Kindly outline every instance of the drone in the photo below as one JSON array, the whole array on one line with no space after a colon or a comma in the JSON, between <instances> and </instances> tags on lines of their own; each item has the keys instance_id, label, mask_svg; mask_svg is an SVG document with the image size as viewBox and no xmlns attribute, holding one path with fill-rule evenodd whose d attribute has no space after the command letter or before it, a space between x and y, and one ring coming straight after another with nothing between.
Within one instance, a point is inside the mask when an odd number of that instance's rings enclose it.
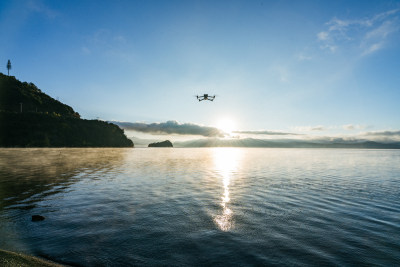
<instances>
[{"instance_id":1,"label":"drone","mask_svg":"<svg viewBox=\"0 0 400 267\"><path fill-rule=\"evenodd\" d=\"M197 98L199 102L205 100L213 101L215 99L216 95L210 96L212 95L205 94L200 96L196 95L196 99Z\"/></svg>"}]
</instances>

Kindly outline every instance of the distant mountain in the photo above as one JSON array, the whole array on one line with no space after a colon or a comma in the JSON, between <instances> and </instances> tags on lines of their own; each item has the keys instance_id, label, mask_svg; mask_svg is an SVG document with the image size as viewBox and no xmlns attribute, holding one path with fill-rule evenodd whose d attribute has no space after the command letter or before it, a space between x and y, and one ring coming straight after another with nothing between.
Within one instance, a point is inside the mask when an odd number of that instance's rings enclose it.
<instances>
[{"instance_id":1,"label":"distant mountain","mask_svg":"<svg viewBox=\"0 0 400 267\"><path fill-rule=\"evenodd\" d=\"M0 147L132 147L134 143L125 136L124 131L114 124L97 120L86 120L80 119L80 115L71 107L56 100L44 93L32 83L21 82L12 76L7 76L0 73Z\"/></svg>"},{"instance_id":2,"label":"distant mountain","mask_svg":"<svg viewBox=\"0 0 400 267\"><path fill-rule=\"evenodd\" d=\"M161 142L163 140L155 139L145 139L139 138L132 136L127 138L131 139L135 145L135 147L149 147L147 146L151 143Z\"/></svg>"},{"instance_id":3,"label":"distant mountain","mask_svg":"<svg viewBox=\"0 0 400 267\"><path fill-rule=\"evenodd\" d=\"M166 141L154 143L149 144L148 147L173 147L172 143L168 140L166 140Z\"/></svg>"},{"instance_id":4,"label":"distant mountain","mask_svg":"<svg viewBox=\"0 0 400 267\"><path fill-rule=\"evenodd\" d=\"M203 139L180 142L174 142L174 147L255 147L278 148L351 148L374 149L400 149L400 142L392 143L382 143L371 141L360 140L356 141L315 141L293 140L269 140L248 138L242 139L229 139L209 138L207 139Z\"/></svg>"}]
</instances>

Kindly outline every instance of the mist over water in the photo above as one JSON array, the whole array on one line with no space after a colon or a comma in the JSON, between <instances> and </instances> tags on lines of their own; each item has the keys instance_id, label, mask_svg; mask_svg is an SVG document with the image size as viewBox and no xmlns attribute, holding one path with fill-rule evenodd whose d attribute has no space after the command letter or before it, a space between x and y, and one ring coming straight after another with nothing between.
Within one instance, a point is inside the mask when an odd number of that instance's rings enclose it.
<instances>
[{"instance_id":1,"label":"mist over water","mask_svg":"<svg viewBox=\"0 0 400 267\"><path fill-rule=\"evenodd\" d=\"M0 248L41 256L63 263L81 266L177 265L182 266L205 265L247 266L262 265L396 265L400 260L400 150L390 150L208 148L156 149L145 148L141 149L0 149ZM33 213L47 217L43 222L31 222Z\"/></svg>"}]
</instances>

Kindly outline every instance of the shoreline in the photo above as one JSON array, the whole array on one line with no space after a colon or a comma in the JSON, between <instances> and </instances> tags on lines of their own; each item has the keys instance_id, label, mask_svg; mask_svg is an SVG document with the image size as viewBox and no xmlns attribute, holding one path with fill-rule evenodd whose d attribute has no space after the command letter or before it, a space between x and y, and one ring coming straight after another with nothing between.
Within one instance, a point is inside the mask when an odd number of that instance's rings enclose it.
<instances>
[{"instance_id":1,"label":"shoreline","mask_svg":"<svg viewBox=\"0 0 400 267\"><path fill-rule=\"evenodd\" d=\"M65 265L61 264L45 259L30 255L0 249L0 264L1 266L10 267L16 266L25 267L37 267L41 266L48 267L64 267L68 265Z\"/></svg>"}]
</instances>

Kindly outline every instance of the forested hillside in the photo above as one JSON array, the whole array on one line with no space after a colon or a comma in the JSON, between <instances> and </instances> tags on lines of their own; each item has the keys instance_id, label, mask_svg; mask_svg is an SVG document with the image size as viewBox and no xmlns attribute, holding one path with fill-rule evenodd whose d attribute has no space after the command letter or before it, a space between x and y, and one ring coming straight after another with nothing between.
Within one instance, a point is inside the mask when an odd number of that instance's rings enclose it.
<instances>
[{"instance_id":1,"label":"forested hillside","mask_svg":"<svg viewBox=\"0 0 400 267\"><path fill-rule=\"evenodd\" d=\"M5 75L0 73L0 147L133 147L132 141L127 138L122 130L117 125L97 120L86 120L80 119L80 115L71 107L56 100L44 93L32 83L22 82L18 81L15 77Z\"/></svg>"}]
</instances>

